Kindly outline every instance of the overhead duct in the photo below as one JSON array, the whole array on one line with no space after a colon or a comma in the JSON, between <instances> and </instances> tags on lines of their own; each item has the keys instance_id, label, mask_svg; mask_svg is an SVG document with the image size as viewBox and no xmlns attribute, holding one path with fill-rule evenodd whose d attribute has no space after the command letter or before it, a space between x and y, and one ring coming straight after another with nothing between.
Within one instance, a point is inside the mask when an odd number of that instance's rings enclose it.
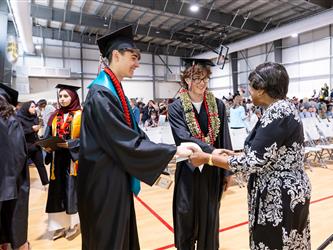
<instances>
[{"instance_id":1,"label":"overhead duct","mask_svg":"<svg viewBox=\"0 0 333 250\"><path fill-rule=\"evenodd\" d=\"M235 52L267 43L280 39L291 36L293 34L297 34L309 31L332 24L333 22L333 9L329 9L313 16L305 18L301 20L286 24L278 28L273 29L259 34L254 35L250 37L227 45L225 45L229 47L229 53ZM215 58L217 55L213 52L206 52L196 56L199 58Z\"/></svg>"},{"instance_id":2,"label":"overhead duct","mask_svg":"<svg viewBox=\"0 0 333 250\"><path fill-rule=\"evenodd\" d=\"M30 1L14 0L7 0L8 3L13 15L13 19L16 25L23 48L25 52L29 54L33 54L35 51L32 38L32 23L30 13Z\"/></svg>"}]
</instances>

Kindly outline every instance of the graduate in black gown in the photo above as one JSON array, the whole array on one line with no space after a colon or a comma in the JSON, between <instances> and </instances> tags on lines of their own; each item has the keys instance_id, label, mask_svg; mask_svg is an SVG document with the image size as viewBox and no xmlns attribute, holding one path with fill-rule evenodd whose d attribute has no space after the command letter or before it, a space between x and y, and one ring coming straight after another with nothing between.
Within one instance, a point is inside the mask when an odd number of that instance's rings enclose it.
<instances>
[{"instance_id":1,"label":"graduate in black gown","mask_svg":"<svg viewBox=\"0 0 333 250\"><path fill-rule=\"evenodd\" d=\"M17 113L17 117L21 124L24 131L25 137L27 144L28 152L28 156L33 162L37 168L42 185L46 186L49 182L46 169L44 163L43 159L42 150L40 146L35 145L35 142L39 140L38 136L38 132L40 128L39 121L36 112L36 105L33 101L25 102Z\"/></svg>"},{"instance_id":2,"label":"graduate in black gown","mask_svg":"<svg viewBox=\"0 0 333 250\"><path fill-rule=\"evenodd\" d=\"M124 93L121 83L124 77L132 77L135 69L139 66L140 53L133 41L132 26L128 26L102 38L97 41L102 56L108 58L110 65L105 67L89 87L90 89L84 104L81 127L78 184L78 200L82 237L82 250L139 249L139 244L133 198L133 193L137 195L140 189L138 179L152 186L156 180L176 153L181 156L189 155L191 151L182 147L177 148L171 145L152 143L138 126L131 111L129 102Z\"/></svg>"},{"instance_id":3,"label":"graduate in black gown","mask_svg":"<svg viewBox=\"0 0 333 250\"><path fill-rule=\"evenodd\" d=\"M59 109L55 110L49 119L45 132L44 139L53 136L59 137L67 142L58 144L58 148L52 152L48 149L49 152L45 158L46 164L50 163L50 180L46 210L48 214L48 231L53 232L53 241L61 237L65 237L70 240L74 239L79 233L79 220L77 204L77 181L78 153L81 119L81 107L79 98L76 91L79 87L61 84L57 84L56 88L59 89L58 96Z\"/></svg>"},{"instance_id":4,"label":"graduate in black gown","mask_svg":"<svg viewBox=\"0 0 333 250\"><path fill-rule=\"evenodd\" d=\"M25 250L29 249L29 245L27 241L28 231L28 208L30 184L29 177L29 171L27 165L27 149L23 130L15 115L14 110L12 105L16 106L17 102L18 92L5 85L0 83L0 117L1 123L6 125L8 134L8 147L11 153L4 158L12 159L11 170L4 189L8 191L8 200L1 202L0 237L0 245L4 243L9 243L13 249ZM13 183L12 179L13 173L15 177L15 183ZM16 192L16 196L12 194Z\"/></svg>"},{"instance_id":5,"label":"graduate in black gown","mask_svg":"<svg viewBox=\"0 0 333 250\"><path fill-rule=\"evenodd\" d=\"M229 150L220 150L221 155L212 155L204 153L195 153L191 158L192 164L197 165L210 161L217 166L237 172L245 173L248 177L248 201L250 244L251 250L289 249L306 250L311 249L309 209L311 194L311 185L304 168L304 137L302 123L295 105L286 100L288 90L289 78L286 70L282 64L268 62L260 65L249 75L249 89L254 105L266 107L264 113L245 141L244 153L236 154Z\"/></svg>"},{"instance_id":6,"label":"graduate in black gown","mask_svg":"<svg viewBox=\"0 0 333 250\"><path fill-rule=\"evenodd\" d=\"M5 119L5 115L8 111L5 110L3 104L0 104L0 142L1 140L0 147L0 159L1 157L0 166L0 211L1 209L1 202L4 201L14 199L17 197L16 179L15 168L11 167L13 166L14 156L11 150L10 145L10 139L8 133L8 129L7 124ZM0 102L5 102L5 100L1 98Z\"/></svg>"},{"instance_id":7,"label":"graduate in black gown","mask_svg":"<svg viewBox=\"0 0 333 250\"><path fill-rule=\"evenodd\" d=\"M220 200L223 192L230 179L230 173L224 170L205 165L201 171L193 166L187 161L177 163L175 178L175 184L173 202L173 215L175 234L175 244L178 249L193 249L196 242L197 249L210 250L219 248L219 216ZM227 118L223 102L215 97L207 88L208 83L211 72L210 68L213 64L210 60L198 59L186 59L184 62L186 67L182 74L182 81L183 87L180 92L180 98L174 102L169 106L169 120L174 138L177 145L183 142L193 142L198 144L204 152L214 153L215 148L231 148L231 144L228 127Z\"/></svg>"}]
</instances>

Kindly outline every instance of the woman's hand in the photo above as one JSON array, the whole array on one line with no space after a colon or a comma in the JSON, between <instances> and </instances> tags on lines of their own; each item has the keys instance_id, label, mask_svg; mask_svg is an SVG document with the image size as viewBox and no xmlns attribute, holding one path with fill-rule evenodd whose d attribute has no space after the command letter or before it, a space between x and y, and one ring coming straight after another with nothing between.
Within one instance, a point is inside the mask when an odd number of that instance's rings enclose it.
<instances>
[{"instance_id":1,"label":"woman's hand","mask_svg":"<svg viewBox=\"0 0 333 250\"><path fill-rule=\"evenodd\" d=\"M210 154L203 152L197 152L193 153L190 157L190 162L193 166L197 167L203 164L204 164L208 163L210 155Z\"/></svg>"}]
</instances>

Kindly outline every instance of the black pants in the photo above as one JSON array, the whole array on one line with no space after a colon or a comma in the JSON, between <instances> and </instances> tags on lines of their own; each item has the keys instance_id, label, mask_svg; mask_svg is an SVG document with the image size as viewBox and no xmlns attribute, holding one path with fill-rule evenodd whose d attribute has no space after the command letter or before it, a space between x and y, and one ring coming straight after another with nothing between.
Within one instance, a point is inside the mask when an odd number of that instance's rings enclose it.
<instances>
[{"instance_id":1,"label":"black pants","mask_svg":"<svg viewBox=\"0 0 333 250\"><path fill-rule=\"evenodd\" d=\"M47 185L49 182L46 169L44 164L43 159L42 150L39 148L35 146L34 148L29 148L29 157L33 162L37 168L40 178L42 185Z\"/></svg>"}]
</instances>

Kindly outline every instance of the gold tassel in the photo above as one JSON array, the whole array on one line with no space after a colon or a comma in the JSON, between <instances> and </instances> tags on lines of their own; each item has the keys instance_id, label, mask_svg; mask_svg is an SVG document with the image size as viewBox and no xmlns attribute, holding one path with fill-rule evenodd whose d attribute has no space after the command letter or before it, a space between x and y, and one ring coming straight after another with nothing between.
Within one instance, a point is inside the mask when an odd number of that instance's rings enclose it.
<instances>
[{"instance_id":1,"label":"gold tassel","mask_svg":"<svg viewBox=\"0 0 333 250\"><path fill-rule=\"evenodd\" d=\"M56 178L54 172L54 154L53 156L51 170L51 175L50 179L53 180L57 179Z\"/></svg>"}]
</instances>

